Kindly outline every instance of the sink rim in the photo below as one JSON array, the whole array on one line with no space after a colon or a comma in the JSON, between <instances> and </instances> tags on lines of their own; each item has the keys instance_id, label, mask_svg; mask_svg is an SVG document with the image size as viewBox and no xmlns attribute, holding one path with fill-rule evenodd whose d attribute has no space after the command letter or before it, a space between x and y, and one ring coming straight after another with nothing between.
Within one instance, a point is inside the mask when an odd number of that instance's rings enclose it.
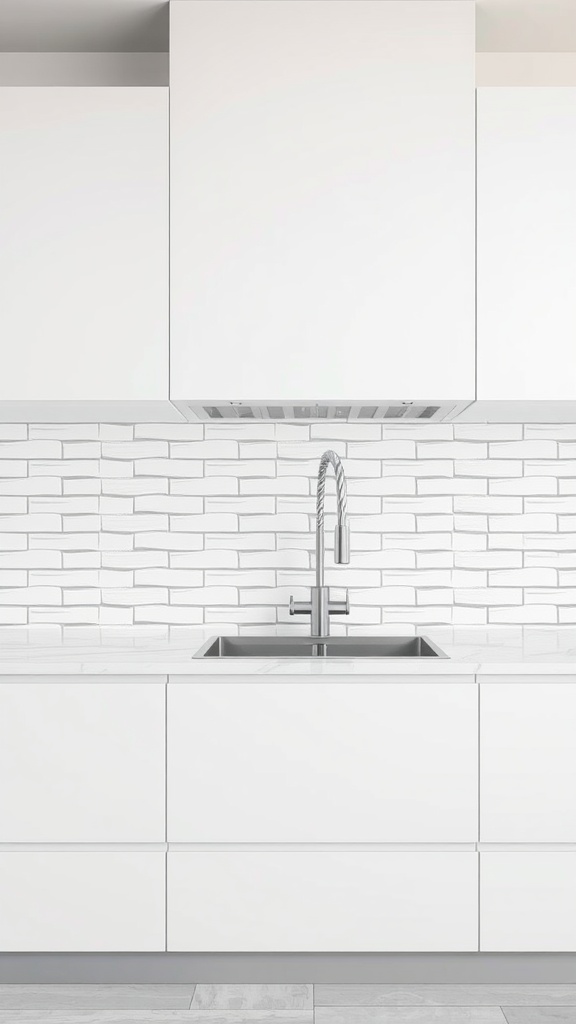
<instances>
[{"instance_id":1,"label":"sink rim","mask_svg":"<svg viewBox=\"0 0 576 1024\"><path fill-rule=\"evenodd\" d=\"M336 637L280 636L276 637L266 636L242 637L226 635L215 635L207 639L193 656L193 660L200 659L223 661L237 661L241 659L280 659L284 661L289 660L293 657L299 661L332 661L341 662L346 655L327 654L322 656L310 654L278 654L274 649L275 644L299 647L300 645L329 643L337 647L360 646L364 643L369 644L380 644L384 649L388 645L404 641L421 641L430 647L431 654L404 654L388 655L382 652L365 654L349 654L350 660L418 661L439 660L450 660L450 656L428 637L422 634L411 635L405 634L386 637L367 636L357 637ZM258 644L262 644L271 649L265 653L233 654L208 653L218 642L227 640Z\"/></svg>"}]
</instances>

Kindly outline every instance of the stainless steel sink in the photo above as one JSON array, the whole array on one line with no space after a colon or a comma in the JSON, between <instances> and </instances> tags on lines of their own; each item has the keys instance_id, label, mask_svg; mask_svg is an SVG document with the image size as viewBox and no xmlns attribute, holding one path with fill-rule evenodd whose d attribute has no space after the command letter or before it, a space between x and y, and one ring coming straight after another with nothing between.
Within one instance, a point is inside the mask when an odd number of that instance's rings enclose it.
<instances>
[{"instance_id":1,"label":"stainless steel sink","mask_svg":"<svg viewBox=\"0 0 576 1024\"><path fill-rule=\"evenodd\" d=\"M341 637L315 638L302 636L294 637L234 637L218 636L208 640L193 658L367 658L448 658L446 654L424 636L375 637Z\"/></svg>"}]
</instances>

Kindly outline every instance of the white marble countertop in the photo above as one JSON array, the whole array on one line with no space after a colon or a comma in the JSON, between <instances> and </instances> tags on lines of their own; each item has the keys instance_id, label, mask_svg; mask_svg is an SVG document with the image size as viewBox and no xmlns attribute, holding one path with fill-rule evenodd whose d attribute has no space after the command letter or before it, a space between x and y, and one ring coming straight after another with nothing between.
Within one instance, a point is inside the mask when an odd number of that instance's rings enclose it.
<instances>
[{"instance_id":1,"label":"white marble countertop","mask_svg":"<svg viewBox=\"0 0 576 1024\"><path fill-rule=\"evenodd\" d=\"M193 655L213 632L209 629L178 627L118 627L0 627L0 676L78 675L109 676L147 675L152 676L216 676L220 679L247 676L317 677L442 676L501 676L573 676L576 682L576 628L568 626L551 627L441 627L418 630L440 646L450 659L333 659L329 660L283 659L193 660Z\"/></svg>"}]
</instances>

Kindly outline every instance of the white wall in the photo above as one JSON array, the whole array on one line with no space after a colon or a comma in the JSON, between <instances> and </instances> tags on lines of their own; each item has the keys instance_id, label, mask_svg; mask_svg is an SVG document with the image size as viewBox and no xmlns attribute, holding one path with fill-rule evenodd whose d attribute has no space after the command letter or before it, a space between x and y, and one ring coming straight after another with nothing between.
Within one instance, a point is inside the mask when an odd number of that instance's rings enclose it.
<instances>
[{"instance_id":1,"label":"white wall","mask_svg":"<svg viewBox=\"0 0 576 1024\"><path fill-rule=\"evenodd\" d=\"M334 624L334 632L359 633L443 623L576 623L576 425L460 424L392 425L366 424L116 425L80 424L0 424L0 623L7 624L206 624L230 633L308 631L309 623L286 614L290 594L304 598L313 579L315 481L319 456L329 446L342 455L349 482L352 547L351 565L334 568L327 554L329 584L350 587L352 615ZM328 543L334 518L329 498Z\"/></svg>"}]
</instances>

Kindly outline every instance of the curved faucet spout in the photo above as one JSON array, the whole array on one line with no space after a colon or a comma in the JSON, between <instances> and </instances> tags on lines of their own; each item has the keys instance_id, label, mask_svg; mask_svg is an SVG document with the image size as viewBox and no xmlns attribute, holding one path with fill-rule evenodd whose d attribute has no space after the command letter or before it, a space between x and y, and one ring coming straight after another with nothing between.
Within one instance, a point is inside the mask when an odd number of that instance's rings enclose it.
<instances>
[{"instance_id":1,"label":"curved faucet spout","mask_svg":"<svg viewBox=\"0 0 576 1024\"><path fill-rule=\"evenodd\" d=\"M347 490L346 479L340 457L332 450L327 450L321 457L318 474L316 516L316 587L324 587L324 514L326 475L328 466L332 465L335 474L337 495L337 525L335 529L334 558L336 564L348 564L350 559L349 530L347 520Z\"/></svg>"}]
</instances>

